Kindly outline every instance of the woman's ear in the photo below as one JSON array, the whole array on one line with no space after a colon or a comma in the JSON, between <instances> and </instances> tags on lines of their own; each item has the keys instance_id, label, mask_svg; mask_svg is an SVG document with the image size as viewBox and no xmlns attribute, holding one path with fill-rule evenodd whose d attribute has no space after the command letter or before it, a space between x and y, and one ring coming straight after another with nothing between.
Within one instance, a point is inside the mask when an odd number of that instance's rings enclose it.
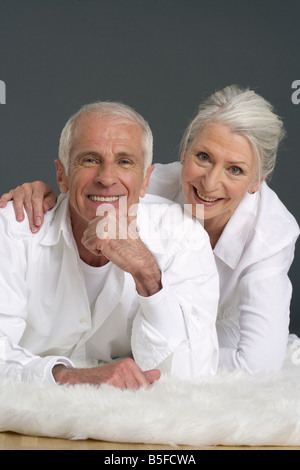
<instances>
[{"instance_id":1,"label":"woman's ear","mask_svg":"<svg viewBox=\"0 0 300 470\"><path fill-rule=\"evenodd\" d=\"M68 192L69 188L68 178L66 174L65 169L63 165L60 160L59 161L58 159L54 161L56 169L57 179L57 183L60 190L62 194L66 194Z\"/></svg>"},{"instance_id":2,"label":"woman's ear","mask_svg":"<svg viewBox=\"0 0 300 470\"><path fill-rule=\"evenodd\" d=\"M265 180L265 178L261 178L261 180L256 182L254 185L253 184L249 190L248 189L249 194L254 194L258 191L260 186Z\"/></svg>"},{"instance_id":3,"label":"woman's ear","mask_svg":"<svg viewBox=\"0 0 300 470\"><path fill-rule=\"evenodd\" d=\"M140 197L142 198L144 197L146 193L150 182L150 178L152 173L154 169L154 165L151 165L151 166L147 168L145 177L144 178L140 191Z\"/></svg>"},{"instance_id":4,"label":"woman's ear","mask_svg":"<svg viewBox=\"0 0 300 470\"><path fill-rule=\"evenodd\" d=\"M180 156L180 162L183 166L185 159L185 151L183 150Z\"/></svg>"}]
</instances>

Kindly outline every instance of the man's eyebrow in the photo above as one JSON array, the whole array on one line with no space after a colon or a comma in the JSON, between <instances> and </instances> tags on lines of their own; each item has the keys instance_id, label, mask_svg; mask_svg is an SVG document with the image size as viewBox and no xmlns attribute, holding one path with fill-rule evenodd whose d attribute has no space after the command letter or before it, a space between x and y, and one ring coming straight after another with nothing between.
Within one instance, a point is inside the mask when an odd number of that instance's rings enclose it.
<instances>
[{"instance_id":1,"label":"man's eyebrow","mask_svg":"<svg viewBox=\"0 0 300 470\"><path fill-rule=\"evenodd\" d=\"M96 151L93 151L87 150L79 153L76 157L78 159L79 159L85 156L91 156L99 158L102 158L103 156L102 154ZM136 158L136 156L134 153L125 151L121 151L116 153L116 156L121 157L127 157Z\"/></svg>"},{"instance_id":2,"label":"man's eyebrow","mask_svg":"<svg viewBox=\"0 0 300 470\"><path fill-rule=\"evenodd\" d=\"M118 151L116 155L119 156L127 157L136 158L136 155L134 153L125 151L120 151L119 153Z\"/></svg>"},{"instance_id":3,"label":"man's eyebrow","mask_svg":"<svg viewBox=\"0 0 300 470\"><path fill-rule=\"evenodd\" d=\"M77 160L79 158L81 158L88 155L96 157L101 157L103 156L99 153L95 151L92 151L88 150L86 151L81 152L76 156Z\"/></svg>"}]
</instances>

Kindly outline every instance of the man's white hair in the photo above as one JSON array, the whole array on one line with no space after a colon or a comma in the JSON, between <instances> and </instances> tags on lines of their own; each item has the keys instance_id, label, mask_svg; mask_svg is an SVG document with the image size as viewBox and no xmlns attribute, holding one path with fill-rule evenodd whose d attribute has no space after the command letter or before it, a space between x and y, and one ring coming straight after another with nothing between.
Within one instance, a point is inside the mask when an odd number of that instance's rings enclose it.
<instances>
[{"instance_id":1,"label":"man's white hair","mask_svg":"<svg viewBox=\"0 0 300 470\"><path fill-rule=\"evenodd\" d=\"M95 114L99 116L110 116L123 118L124 120L133 122L139 125L143 132L143 139L144 173L151 164L153 156L153 137L152 132L148 123L141 115L132 108L120 102L99 101L85 105L69 118L62 131L59 146L59 158L64 167L67 175L69 171L70 157L71 150L74 143L74 132L81 118L86 115Z\"/></svg>"}]
</instances>

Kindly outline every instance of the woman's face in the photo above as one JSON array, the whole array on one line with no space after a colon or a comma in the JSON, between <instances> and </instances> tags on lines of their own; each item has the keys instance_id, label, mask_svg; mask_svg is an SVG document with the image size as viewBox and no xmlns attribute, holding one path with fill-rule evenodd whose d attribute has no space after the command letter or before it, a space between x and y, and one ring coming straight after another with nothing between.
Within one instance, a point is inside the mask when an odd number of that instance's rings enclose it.
<instances>
[{"instance_id":1,"label":"woman's face","mask_svg":"<svg viewBox=\"0 0 300 470\"><path fill-rule=\"evenodd\" d=\"M247 138L230 130L229 126L219 123L214 123L204 127L198 134L182 156L183 167L181 181L187 204L193 204L193 214L197 215L196 208L200 203L204 209L204 216L205 222L213 220L224 227L228 221L247 191L251 192L258 189L258 167L257 158L251 145Z\"/></svg>"}]
</instances>

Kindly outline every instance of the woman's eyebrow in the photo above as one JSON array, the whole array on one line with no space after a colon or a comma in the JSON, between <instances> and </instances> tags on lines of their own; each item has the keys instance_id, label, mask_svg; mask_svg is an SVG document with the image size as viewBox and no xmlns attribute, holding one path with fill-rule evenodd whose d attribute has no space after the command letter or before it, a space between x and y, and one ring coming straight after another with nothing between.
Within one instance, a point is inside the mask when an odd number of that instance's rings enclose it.
<instances>
[{"instance_id":1,"label":"woman's eyebrow","mask_svg":"<svg viewBox=\"0 0 300 470\"><path fill-rule=\"evenodd\" d=\"M244 165L248 167L251 166L245 161L229 161L228 164L233 165Z\"/></svg>"},{"instance_id":2,"label":"woman's eyebrow","mask_svg":"<svg viewBox=\"0 0 300 470\"><path fill-rule=\"evenodd\" d=\"M195 148L195 154L200 153L204 153L214 158L215 158L214 153L213 151L204 144L202 144ZM248 167L249 169L250 165L245 161L232 160L225 162L230 165L244 165Z\"/></svg>"}]
</instances>

